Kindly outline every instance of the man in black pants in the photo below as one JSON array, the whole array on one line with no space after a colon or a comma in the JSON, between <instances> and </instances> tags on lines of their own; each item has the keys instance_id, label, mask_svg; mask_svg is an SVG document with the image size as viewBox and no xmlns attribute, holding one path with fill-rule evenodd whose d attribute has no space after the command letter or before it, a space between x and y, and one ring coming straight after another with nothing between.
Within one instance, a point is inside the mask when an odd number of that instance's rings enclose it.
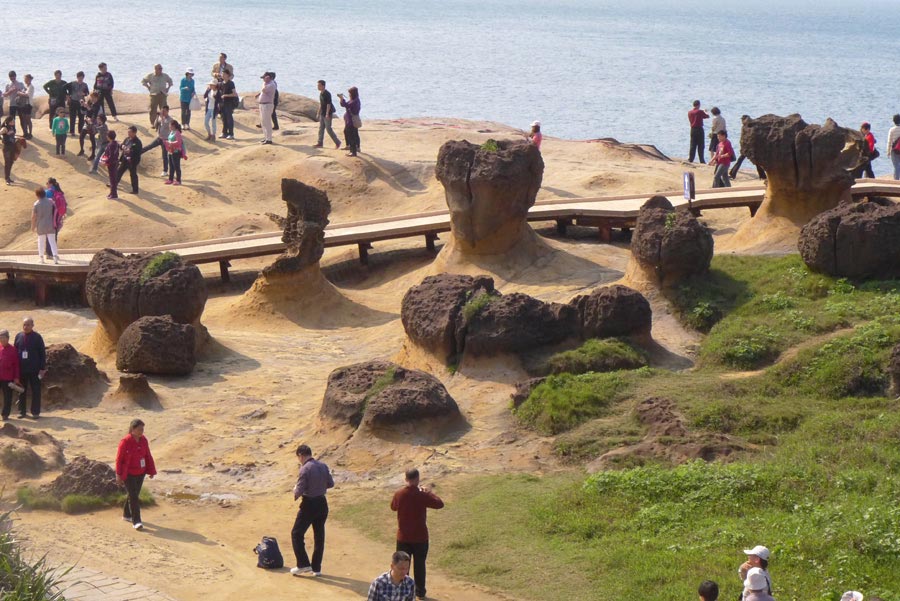
<instances>
[{"instance_id":1,"label":"man in black pants","mask_svg":"<svg viewBox=\"0 0 900 601\"><path fill-rule=\"evenodd\" d=\"M74 135L76 131L80 134L84 126L84 114L82 110L82 103L89 93L88 87L84 80L85 76L84 72L80 71L76 75L76 80L71 82L67 83L66 88L68 110L70 121L70 126L69 135Z\"/></svg>"},{"instance_id":2,"label":"man in black pants","mask_svg":"<svg viewBox=\"0 0 900 601\"><path fill-rule=\"evenodd\" d=\"M60 70L54 71L54 79L44 84L43 88L49 97L48 126L52 128L53 119L57 116L58 108L66 108L67 88L67 82L62 79L62 74Z\"/></svg>"},{"instance_id":3,"label":"man in black pants","mask_svg":"<svg viewBox=\"0 0 900 601\"><path fill-rule=\"evenodd\" d=\"M688 116L691 128L690 133L690 143L689 162L693 162L696 152L700 163L705 163L704 156L705 138L703 121L709 118L708 114L700 108L701 104L699 100L693 101L693 109L688 112Z\"/></svg>"},{"instance_id":4,"label":"man in black pants","mask_svg":"<svg viewBox=\"0 0 900 601\"><path fill-rule=\"evenodd\" d=\"M106 102L113 119L117 121L117 112L113 99L114 79L111 73L108 72L106 63L102 62L98 66L99 71L95 77L94 90L97 91L100 97L99 102L102 109L104 101Z\"/></svg>"},{"instance_id":5,"label":"man in black pants","mask_svg":"<svg viewBox=\"0 0 900 601\"><path fill-rule=\"evenodd\" d=\"M295 452L301 465L298 480L294 488L294 499L303 498L291 533L292 543L297 565L290 570L292 575L299 576L309 573L313 576L320 576L325 542L325 525L328 515L328 506L326 498L327 489L334 487L334 482L327 465L314 459L309 445L301 444ZM304 540L305 534L311 525L313 529L314 539L314 549L311 562L306 550Z\"/></svg>"},{"instance_id":6,"label":"man in black pants","mask_svg":"<svg viewBox=\"0 0 900 601\"><path fill-rule=\"evenodd\" d=\"M32 398L31 411L32 415L36 420L41 414L41 380L46 373L46 349L42 336L34 330L34 320L30 317L26 317L23 321L23 330L16 335L14 345L18 351L20 362L20 380L25 390L19 395L18 406L20 419L26 417L26 398L29 388L31 388Z\"/></svg>"},{"instance_id":7,"label":"man in black pants","mask_svg":"<svg viewBox=\"0 0 900 601\"><path fill-rule=\"evenodd\" d=\"M427 487L420 487L420 478L419 471L413 468L406 471L405 476L406 485L396 492L391 503L391 509L397 513L398 527L396 550L405 552L412 557L413 561L416 596L420 599L426 599L426 560L429 548L429 535L426 522L427 509L440 509L444 507L443 501Z\"/></svg>"},{"instance_id":8,"label":"man in black pants","mask_svg":"<svg viewBox=\"0 0 900 601\"><path fill-rule=\"evenodd\" d=\"M122 153L120 165L118 171L118 180L120 182L126 170L130 173L131 185L133 194L138 194L139 190L139 180L137 170L140 163L142 151L142 143L137 136L137 127L132 125L127 129L127 137L122 144Z\"/></svg>"}]
</instances>

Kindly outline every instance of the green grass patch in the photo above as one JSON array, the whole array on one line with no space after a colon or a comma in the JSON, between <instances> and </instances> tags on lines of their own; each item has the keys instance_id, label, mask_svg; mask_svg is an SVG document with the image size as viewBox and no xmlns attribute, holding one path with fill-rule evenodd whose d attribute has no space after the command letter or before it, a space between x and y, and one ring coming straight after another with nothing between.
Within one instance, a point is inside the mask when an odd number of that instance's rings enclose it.
<instances>
[{"instance_id":1,"label":"green grass patch","mask_svg":"<svg viewBox=\"0 0 900 601\"><path fill-rule=\"evenodd\" d=\"M615 339L589 339L577 349L558 353L547 359L546 368L547 373L558 374L564 373L579 374L590 372L605 372L619 370L635 369L647 366L647 357L644 351L623 340Z\"/></svg>"},{"instance_id":2,"label":"green grass patch","mask_svg":"<svg viewBox=\"0 0 900 601\"><path fill-rule=\"evenodd\" d=\"M469 321L479 314L481 310L485 308L489 304L494 301L497 297L486 292L480 292L468 300L462 308L462 313L465 320Z\"/></svg>"},{"instance_id":3,"label":"green grass patch","mask_svg":"<svg viewBox=\"0 0 900 601\"><path fill-rule=\"evenodd\" d=\"M23 487L17 490L17 501L21 507L30 510L50 510L61 511L68 514L74 514L85 513L123 505L127 495L124 491L105 497L90 495L71 494L60 499L39 490L28 487ZM152 506L156 505L155 499L147 488L143 488L139 496L142 506Z\"/></svg>"},{"instance_id":4,"label":"green grass patch","mask_svg":"<svg viewBox=\"0 0 900 601\"><path fill-rule=\"evenodd\" d=\"M485 151L490 152L496 152L500 150L499 144L496 140L492 139L488 139L482 144L480 148Z\"/></svg>"},{"instance_id":5,"label":"green grass patch","mask_svg":"<svg viewBox=\"0 0 900 601\"><path fill-rule=\"evenodd\" d=\"M396 368L391 367L374 382L365 395L365 401L367 402L376 396L395 381L396 375Z\"/></svg>"},{"instance_id":6,"label":"green grass patch","mask_svg":"<svg viewBox=\"0 0 900 601\"><path fill-rule=\"evenodd\" d=\"M49 565L45 556L35 559L28 556L22 548L12 524L12 515L8 513L0 514L0 597L5 601L65 601L64 591L60 590L60 581L71 569L55 570Z\"/></svg>"},{"instance_id":7,"label":"green grass patch","mask_svg":"<svg viewBox=\"0 0 900 601\"><path fill-rule=\"evenodd\" d=\"M145 283L152 278L159 276L176 266L180 261L180 256L176 253L168 251L160 254L152 258L145 267L142 272L140 278L140 283Z\"/></svg>"}]
</instances>

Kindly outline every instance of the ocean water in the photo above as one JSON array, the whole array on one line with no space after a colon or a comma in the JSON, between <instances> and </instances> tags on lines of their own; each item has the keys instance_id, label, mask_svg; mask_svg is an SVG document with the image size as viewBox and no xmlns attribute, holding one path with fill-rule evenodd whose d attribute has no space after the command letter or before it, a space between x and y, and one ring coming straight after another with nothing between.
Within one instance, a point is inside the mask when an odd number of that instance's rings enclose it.
<instances>
[{"instance_id":1,"label":"ocean water","mask_svg":"<svg viewBox=\"0 0 900 601\"><path fill-rule=\"evenodd\" d=\"M688 147L687 111L693 98L721 108L734 137L742 115L800 112L809 123L829 117L850 128L870 120L881 148L900 104L894 65L900 55L900 0L718 0L555 0L188 0L181 3L33 0L12 13L14 34L0 39L0 71L31 72L41 84L59 67L68 80L79 68L92 77L100 60L107 62L120 90L141 92L140 79L159 61L177 83L187 66L193 67L203 82L221 50L227 53L241 91L256 91L262 71L274 70L281 89L314 97L316 79L325 78L334 93L355 84L360 89L364 118L451 117L493 120L527 129L532 119L542 120L544 135L574 139L613 137L621 141L653 144L671 157L685 157ZM885 174L888 164L880 158L875 172Z\"/></svg>"}]
</instances>

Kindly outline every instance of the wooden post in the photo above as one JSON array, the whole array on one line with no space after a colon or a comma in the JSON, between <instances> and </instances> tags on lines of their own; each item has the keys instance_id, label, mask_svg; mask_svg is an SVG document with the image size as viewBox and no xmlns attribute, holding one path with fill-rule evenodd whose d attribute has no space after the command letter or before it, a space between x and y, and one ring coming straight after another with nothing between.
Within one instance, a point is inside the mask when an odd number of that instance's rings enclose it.
<instances>
[{"instance_id":1,"label":"wooden post","mask_svg":"<svg viewBox=\"0 0 900 601\"><path fill-rule=\"evenodd\" d=\"M567 227L572 224L570 219L556 219L556 226L557 234L561 236L565 236L567 232Z\"/></svg>"},{"instance_id":2,"label":"wooden post","mask_svg":"<svg viewBox=\"0 0 900 601\"><path fill-rule=\"evenodd\" d=\"M609 225L600 225L598 227L599 233L599 237L602 242L610 242L612 235L612 227Z\"/></svg>"},{"instance_id":3,"label":"wooden post","mask_svg":"<svg viewBox=\"0 0 900 601\"><path fill-rule=\"evenodd\" d=\"M749 209L751 217L754 217L761 205L761 203L755 203L749 205Z\"/></svg>"},{"instance_id":4,"label":"wooden post","mask_svg":"<svg viewBox=\"0 0 900 601\"><path fill-rule=\"evenodd\" d=\"M436 253L435 241L439 238L437 233L425 233L426 244L427 250L432 253Z\"/></svg>"},{"instance_id":5,"label":"wooden post","mask_svg":"<svg viewBox=\"0 0 900 601\"><path fill-rule=\"evenodd\" d=\"M35 301L38 306L44 306L47 304L48 290L48 285L46 280L40 278L35 280Z\"/></svg>"},{"instance_id":6,"label":"wooden post","mask_svg":"<svg viewBox=\"0 0 900 601\"><path fill-rule=\"evenodd\" d=\"M229 267L231 266L230 261L226 260L219 260L220 271L221 281L225 283L230 283L230 278Z\"/></svg>"},{"instance_id":7,"label":"wooden post","mask_svg":"<svg viewBox=\"0 0 900 601\"><path fill-rule=\"evenodd\" d=\"M368 265L368 250L372 248L372 245L368 242L358 242L359 256L359 260L362 265Z\"/></svg>"}]
</instances>

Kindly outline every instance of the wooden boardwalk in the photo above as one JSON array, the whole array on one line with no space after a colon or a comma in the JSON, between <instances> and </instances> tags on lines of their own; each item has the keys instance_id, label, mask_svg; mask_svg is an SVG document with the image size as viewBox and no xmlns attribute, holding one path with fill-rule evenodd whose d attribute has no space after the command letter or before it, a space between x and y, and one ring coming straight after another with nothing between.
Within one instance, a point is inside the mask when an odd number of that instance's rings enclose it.
<instances>
[{"instance_id":1,"label":"wooden boardwalk","mask_svg":"<svg viewBox=\"0 0 900 601\"><path fill-rule=\"evenodd\" d=\"M597 226L601 239L609 240L613 228L633 228L640 208L650 195L635 195L577 198L561 198L539 201L530 210L527 219L533 222L555 222L560 233L564 235L567 225ZM325 232L325 247L357 245L360 259L365 264L373 242L422 236L431 251L439 234L450 230L450 216L446 210L404 215L371 220L329 225ZM127 254L170 251L176 252L187 262L197 264L219 262L222 279L227 280L231 261L267 255L279 254L286 249L279 232L267 232L248 235L149 247L122 248L116 249ZM84 283L90 260L99 248L61 249L60 264L47 263L41 264L34 250L8 250L0 252L0 273L7 273L10 278L24 277L35 281L37 300L42 305L46 300L47 285L55 283ZM691 206L695 212L724 208L746 207L754 214L763 201L765 185L699 190ZM877 195L900 196L900 181L877 180L863 180L852 187L853 196ZM680 191L665 194L675 207L687 204Z\"/></svg>"},{"instance_id":2,"label":"wooden boardwalk","mask_svg":"<svg viewBox=\"0 0 900 601\"><path fill-rule=\"evenodd\" d=\"M75 567L62 580L60 587L67 601L175 601L175 599L156 590L109 575L82 567Z\"/></svg>"}]
</instances>

